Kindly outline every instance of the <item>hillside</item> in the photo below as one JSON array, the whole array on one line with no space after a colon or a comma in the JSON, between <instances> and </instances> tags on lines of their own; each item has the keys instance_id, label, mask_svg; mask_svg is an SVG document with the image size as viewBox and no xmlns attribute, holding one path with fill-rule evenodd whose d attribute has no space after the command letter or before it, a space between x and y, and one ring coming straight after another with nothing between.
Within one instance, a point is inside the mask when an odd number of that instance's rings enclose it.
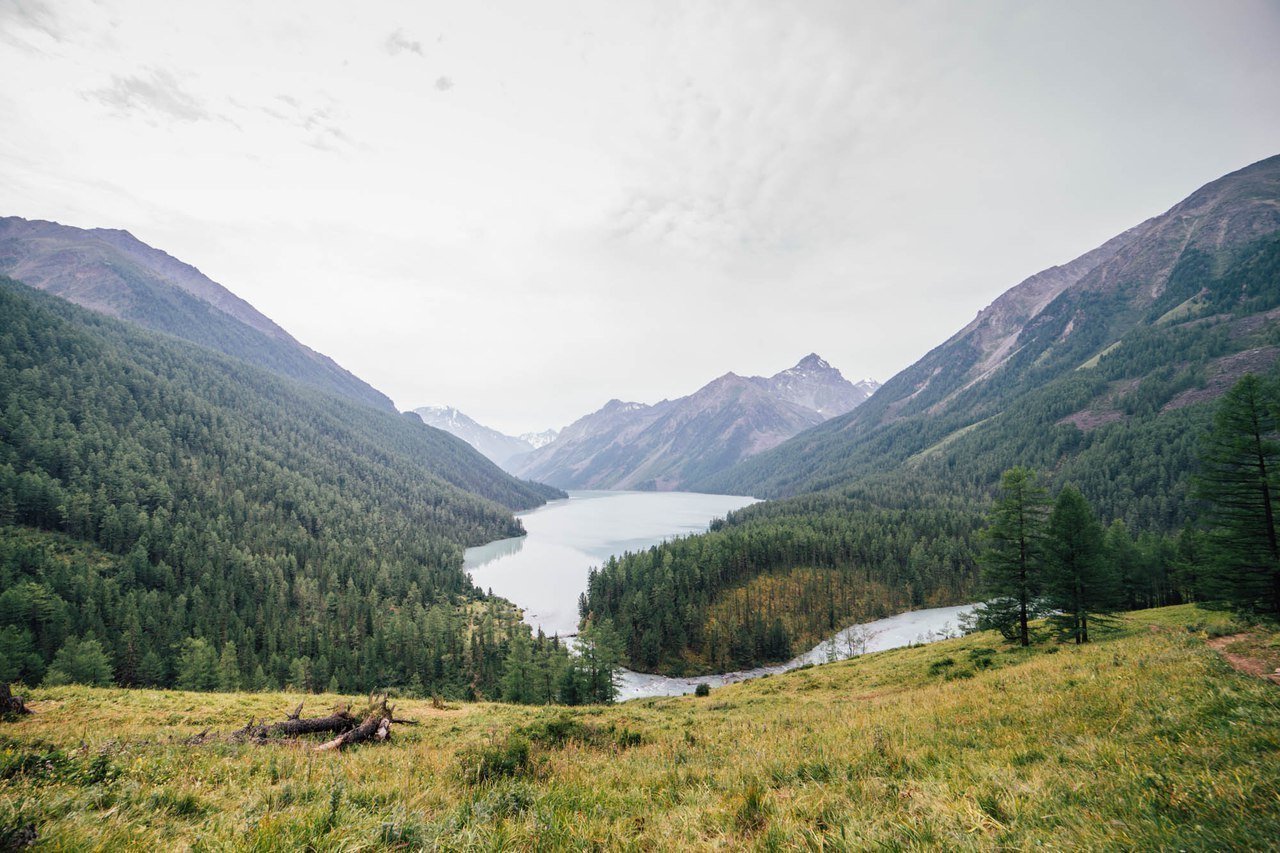
<instances>
[{"instance_id":1,"label":"hillside","mask_svg":"<svg viewBox=\"0 0 1280 853\"><path fill-rule=\"evenodd\" d=\"M239 655L239 670L278 685L296 677L320 687L331 678L351 689L415 679L461 695L489 664L466 623L483 597L462 570L462 548L522 532L510 511L538 506L557 491L513 479L459 440L405 416L343 400L203 348L96 314L6 279L0 283L0 544L0 636L6 656L35 656L23 670L38 677L67 638L94 638L106 644L118 682L172 685L181 645L190 637ZM469 641L473 652L466 662L458 652Z\"/></svg>"},{"instance_id":2,"label":"hillside","mask_svg":"<svg viewBox=\"0 0 1280 853\"><path fill-rule=\"evenodd\" d=\"M1076 485L1106 526L1119 521L1121 540L1144 539L1148 554L1132 568L1130 603L1175 603L1193 592L1175 583L1170 535L1194 519L1198 508L1189 486L1216 401L1244 372L1280 377L1280 156L1227 176L1072 264L1033 277L1004 295L957 335L887 382L867 403L732 468L692 483L693 490L782 498L732 514L719 530L620 559L602 568L582 612L614 618L634 666L665 671L786 658L785 638L807 637L826 620L870 618L884 602L946 605L976 593L977 530L1003 471L1018 464L1042 471L1049 486ZM830 590L836 605L814 609L813 595ZM886 514L913 512L910 523L885 524Z\"/></svg>"},{"instance_id":3,"label":"hillside","mask_svg":"<svg viewBox=\"0 0 1280 853\"><path fill-rule=\"evenodd\" d=\"M706 698L655 699L581 710L399 700L397 714L421 724L394 727L390 743L319 755L294 744L233 743L223 736L251 717L278 719L301 700L317 711L353 697L282 694L202 694L63 688L33 690L34 715L0 726L0 839L21 832L50 848L455 849L593 848L598 849L1270 849L1280 835L1280 712L1274 684L1232 670L1206 641L1238 629L1220 614L1181 607L1130 614L1118 632L1089 645L1006 648L991 634L885 652L718 689ZM1274 648L1280 637L1259 631L1255 645ZM212 739L184 743L207 729Z\"/></svg>"},{"instance_id":4,"label":"hillside","mask_svg":"<svg viewBox=\"0 0 1280 853\"><path fill-rule=\"evenodd\" d=\"M248 303L190 266L120 230L75 228L51 222L0 217L0 273L98 312L162 332L226 353L326 391L391 412L395 408L388 398L323 355L304 346Z\"/></svg>"},{"instance_id":5,"label":"hillside","mask_svg":"<svg viewBox=\"0 0 1280 853\"><path fill-rule=\"evenodd\" d=\"M651 405L615 400L563 429L554 441L513 462L517 474L565 488L678 490L725 469L839 413L848 411L869 397L876 385L867 380L854 385L818 356L810 355L792 368L770 377L744 377L728 372L688 396Z\"/></svg>"},{"instance_id":6,"label":"hillside","mask_svg":"<svg viewBox=\"0 0 1280 853\"><path fill-rule=\"evenodd\" d=\"M1185 437L1206 421L1205 406L1246 371L1267 372L1280 356L1280 159L1277 155L1212 182L1177 205L1068 264L1041 272L1008 291L953 337L887 382L866 404L728 470L693 482L694 489L777 497L843 486L867 477L894 476L904 467L924 478L988 488L1008 464L1027 464L1053 471L1063 479L1076 478L1106 515L1118 515L1141 527L1170 527L1182 523L1186 476L1194 449Z\"/></svg>"},{"instance_id":7,"label":"hillside","mask_svg":"<svg viewBox=\"0 0 1280 853\"><path fill-rule=\"evenodd\" d=\"M506 470L511 470L510 464L513 459L530 453L535 449L533 444L523 438L509 436L476 421L453 407L434 406L416 408L412 411L428 425L446 432L465 441L493 462Z\"/></svg>"}]
</instances>

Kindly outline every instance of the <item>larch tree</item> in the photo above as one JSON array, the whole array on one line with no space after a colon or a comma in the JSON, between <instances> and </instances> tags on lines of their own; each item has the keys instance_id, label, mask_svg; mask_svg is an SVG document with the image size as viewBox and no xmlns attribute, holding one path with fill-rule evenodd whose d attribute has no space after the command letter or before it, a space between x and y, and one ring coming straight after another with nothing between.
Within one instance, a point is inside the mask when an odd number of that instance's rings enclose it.
<instances>
[{"instance_id":1,"label":"larch tree","mask_svg":"<svg viewBox=\"0 0 1280 853\"><path fill-rule=\"evenodd\" d=\"M978 613L978 627L999 630L1005 638L1025 646L1030 645L1029 621L1040 615L1041 607L1039 601L1044 560L1045 532L1049 498L1035 471L1022 467L1014 467L1004 472L1001 481L1001 493L988 515L988 524L982 535L984 547L979 560L985 600Z\"/></svg>"},{"instance_id":2,"label":"larch tree","mask_svg":"<svg viewBox=\"0 0 1280 853\"><path fill-rule=\"evenodd\" d=\"M1278 426L1280 396L1274 386L1250 374L1243 377L1223 396L1201 450L1199 474L1195 482L1197 496L1208 503L1206 515L1208 562L1204 583L1211 596L1248 608L1280 613L1280 547L1277 530L1277 491L1280 484L1280 430Z\"/></svg>"},{"instance_id":3,"label":"larch tree","mask_svg":"<svg viewBox=\"0 0 1280 853\"><path fill-rule=\"evenodd\" d=\"M1087 501L1074 486L1067 485L1060 491L1049 518L1044 579L1044 601L1051 612L1049 618L1061 637L1071 639L1077 644L1088 642L1090 622L1115 611L1120 599L1119 584L1114 562L1105 555L1103 530Z\"/></svg>"}]
</instances>

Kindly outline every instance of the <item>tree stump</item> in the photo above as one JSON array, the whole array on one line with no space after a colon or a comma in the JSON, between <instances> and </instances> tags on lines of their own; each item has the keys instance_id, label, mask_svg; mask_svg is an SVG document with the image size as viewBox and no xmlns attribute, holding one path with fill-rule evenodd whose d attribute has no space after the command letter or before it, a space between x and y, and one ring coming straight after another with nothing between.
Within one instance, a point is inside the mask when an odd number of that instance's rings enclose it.
<instances>
[{"instance_id":1,"label":"tree stump","mask_svg":"<svg viewBox=\"0 0 1280 853\"><path fill-rule=\"evenodd\" d=\"M24 697L12 695L9 684L4 683L0 685L0 716L17 715L24 715L32 713L25 705Z\"/></svg>"}]
</instances>

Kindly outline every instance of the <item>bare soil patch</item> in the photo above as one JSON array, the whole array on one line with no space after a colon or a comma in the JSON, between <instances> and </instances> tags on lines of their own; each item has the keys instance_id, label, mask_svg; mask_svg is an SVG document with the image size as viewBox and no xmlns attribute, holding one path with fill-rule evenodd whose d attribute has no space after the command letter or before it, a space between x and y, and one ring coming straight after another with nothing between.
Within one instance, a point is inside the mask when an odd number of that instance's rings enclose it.
<instances>
[{"instance_id":1,"label":"bare soil patch","mask_svg":"<svg viewBox=\"0 0 1280 853\"><path fill-rule=\"evenodd\" d=\"M1263 637L1249 632L1210 639L1207 644L1220 654L1230 666L1240 672L1270 681L1280 686L1280 652L1268 645Z\"/></svg>"}]
</instances>

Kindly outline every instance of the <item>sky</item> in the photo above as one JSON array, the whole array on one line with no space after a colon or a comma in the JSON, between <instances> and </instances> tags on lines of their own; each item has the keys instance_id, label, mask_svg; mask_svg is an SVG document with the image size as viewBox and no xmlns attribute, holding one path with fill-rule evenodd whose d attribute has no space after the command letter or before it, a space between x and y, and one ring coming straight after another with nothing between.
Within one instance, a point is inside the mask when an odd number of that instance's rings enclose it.
<instances>
[{"instance_id":1,"label":"sky","mask_svg":"<svg viewBox=\"0 0 1280 853\"><path fill-rule=\"evenodd\" d=\"M106 0L0 0L0 214L125 230L195 266L407 408L447 404L509 434L562 426L614 398L647 402L687 394L724 372L769 376L815 351L852 378L886 379L956 332L1002 292L1039 270L1074 258L1222 175L1280 151L1280 2L730 2L267 2L168 3Z\"/></svg>"}]
</instances>

